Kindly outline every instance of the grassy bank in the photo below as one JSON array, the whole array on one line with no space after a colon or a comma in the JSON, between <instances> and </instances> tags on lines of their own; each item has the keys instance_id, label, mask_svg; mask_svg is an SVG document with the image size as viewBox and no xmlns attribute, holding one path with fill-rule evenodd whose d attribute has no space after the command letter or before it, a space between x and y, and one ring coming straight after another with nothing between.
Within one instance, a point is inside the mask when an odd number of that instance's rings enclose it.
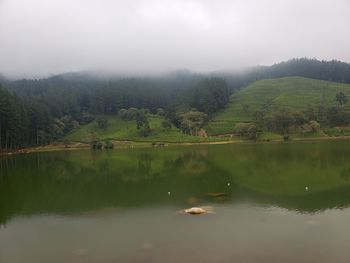
<instances>
[{"instance_id":1,"label":"grassy bank","mask_svg":"<svg viewBox=\"0 0 350 263\"><path fill-rule=\"evenodd\" d=\"M286 143L282 136L277 134L271 133L263 133L258 139L257 141L248 140L243 138L227 136L216 137L212 137L211 140L194 142L174 142L166 143L161 147L182 146L207 145L239 144L258 144L281 143ZM35 152L47 152L60 151L89 150L91 149L90 144L84 143L70 143L68 146L63 143L54 144L38 147L30 147L11 152L4 152L0 153L0 155L25 154ZM322 135L318 136L301 136L297 134L291 134L289 139L287 143L300 142L320 141L333 140L350 140L350 136L326 136ZM160 147L158 146L154 146L151 142L129 141L120 141L112 140L115 149L126 149L141 148Z\"/></svg>"}]
</instances>

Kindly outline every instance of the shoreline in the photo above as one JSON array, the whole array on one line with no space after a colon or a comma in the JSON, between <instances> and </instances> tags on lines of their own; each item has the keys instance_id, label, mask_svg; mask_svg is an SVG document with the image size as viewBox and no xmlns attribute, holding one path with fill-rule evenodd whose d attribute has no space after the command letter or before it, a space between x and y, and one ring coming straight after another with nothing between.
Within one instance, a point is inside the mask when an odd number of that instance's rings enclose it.
<instances>
[{"instance_id":1,"label":"shoreline","mask_svg":"<svg viewBox=\"0 0 350 263\"><path fill-rule=\"evenodd\" d=\"M114 140L116 144L114 149L151 148L159 148L175 146L183 146L206 145L213 145L236 144L260 144L283 143L303 142L322 141L335 141L350 140L350 138L342 136L343 137L321 137L299 138L293 138L286 142L282 139L266 141L239 140L214 141L192 142L167 142L162 146L155 146L150 142L121 141ZM84 150L90 149L90 145L86 143L81 143L79 142L67 147L67 146L59 144L60 145L48 145L44 146L23 148L19 150L10 152L1 152L0 157L3 156L22 154L26 154L40 152L70 151L79 150Z\"/></svg>"}]
</instances>

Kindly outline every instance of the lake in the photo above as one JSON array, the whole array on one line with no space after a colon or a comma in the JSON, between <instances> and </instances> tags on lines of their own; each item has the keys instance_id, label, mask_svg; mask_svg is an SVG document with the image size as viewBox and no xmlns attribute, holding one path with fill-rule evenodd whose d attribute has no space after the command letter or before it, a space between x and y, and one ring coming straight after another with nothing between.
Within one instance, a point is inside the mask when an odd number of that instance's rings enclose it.
<instances>
[{"instance_id":1,"label":"lake","mask_svg":"<svg viewBox=\"0 0 350 263\"><path fill-rule=\"evenodd\" d=\"M5 156L0 159L0 263L79 262L284 262L350 262L350 141L329 141L276 144L252 144L210 145L152 148L117 149L110 151L94 151L86 150L39 153ZM201 215L189 215L180 212L194 206L210 206L213 212Z\"/></svg>"}]
</instances>

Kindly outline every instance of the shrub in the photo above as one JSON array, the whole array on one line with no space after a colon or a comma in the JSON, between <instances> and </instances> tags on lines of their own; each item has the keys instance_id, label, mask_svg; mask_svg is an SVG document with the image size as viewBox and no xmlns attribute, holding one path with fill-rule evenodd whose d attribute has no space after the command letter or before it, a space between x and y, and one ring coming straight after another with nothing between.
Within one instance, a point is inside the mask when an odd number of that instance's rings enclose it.
<instances>
[{"instance_id":1,"label":"shrub","mask_svg":"<svg viewBox=\"0 0 350 263\"><path fill-rule=\"evenodd\" d=\"M114 144L110 141L108 140L106 141L105 142L104 149L113 149L114 148Z\"/></svg>"},{"instance_id":2,"label":"shrub","mask_svg":"<svg viewBox=\"0 0 350 263\"><path fill-rule=\"evenodd\" d=\"M170 121L168 120L164 120L163 122L162 120L161 127L166 130L172 129L171 128L172 126Z\"/></svg>"},{"instance_id":3,"label":"shrub","mask_svg":"<svg viewBox=\"0 0 350 263\"><path fill-rule=\"evenodd\" d=\"M106 118L102 117L101 117L96 120L97 122L98 128L101 129L106 130L106 129L108 125L108 120Z\"/></svg>"},{"instance_id":4,"label":"shrub","mask_svg":"<svg viewBox=\"0 0 350 263\"><path fill-rule=\"evenodd\" d=\"M234 128L234 131L236 135L243 136L247 138L252 140L256 140L257 138L258 133L258 129L256 125L252 123L237 123Z\"/></svg>"}]
</instances>

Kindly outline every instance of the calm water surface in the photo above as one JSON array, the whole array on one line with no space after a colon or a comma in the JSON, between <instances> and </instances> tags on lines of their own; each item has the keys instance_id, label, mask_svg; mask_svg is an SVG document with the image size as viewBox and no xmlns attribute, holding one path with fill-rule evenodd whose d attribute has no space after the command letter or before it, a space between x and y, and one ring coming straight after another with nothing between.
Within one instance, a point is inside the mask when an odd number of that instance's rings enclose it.
<instances>
[{"instance_id":1,"label":"calm water surface","mask_svg":"<svg viewBox=\"0 0 350 263\"><path fill-rule=\"evenodd\" d=\"M330 142L246 145L223 145L137 149L119 149L99 152L81 151L30 154L2 157L0 161L0 263L81 262L316 262L350 262L350 141ZM193 206L211 206L215 213L196 216L179 214L178 211Z\"/></svg>"}]
</instances>

